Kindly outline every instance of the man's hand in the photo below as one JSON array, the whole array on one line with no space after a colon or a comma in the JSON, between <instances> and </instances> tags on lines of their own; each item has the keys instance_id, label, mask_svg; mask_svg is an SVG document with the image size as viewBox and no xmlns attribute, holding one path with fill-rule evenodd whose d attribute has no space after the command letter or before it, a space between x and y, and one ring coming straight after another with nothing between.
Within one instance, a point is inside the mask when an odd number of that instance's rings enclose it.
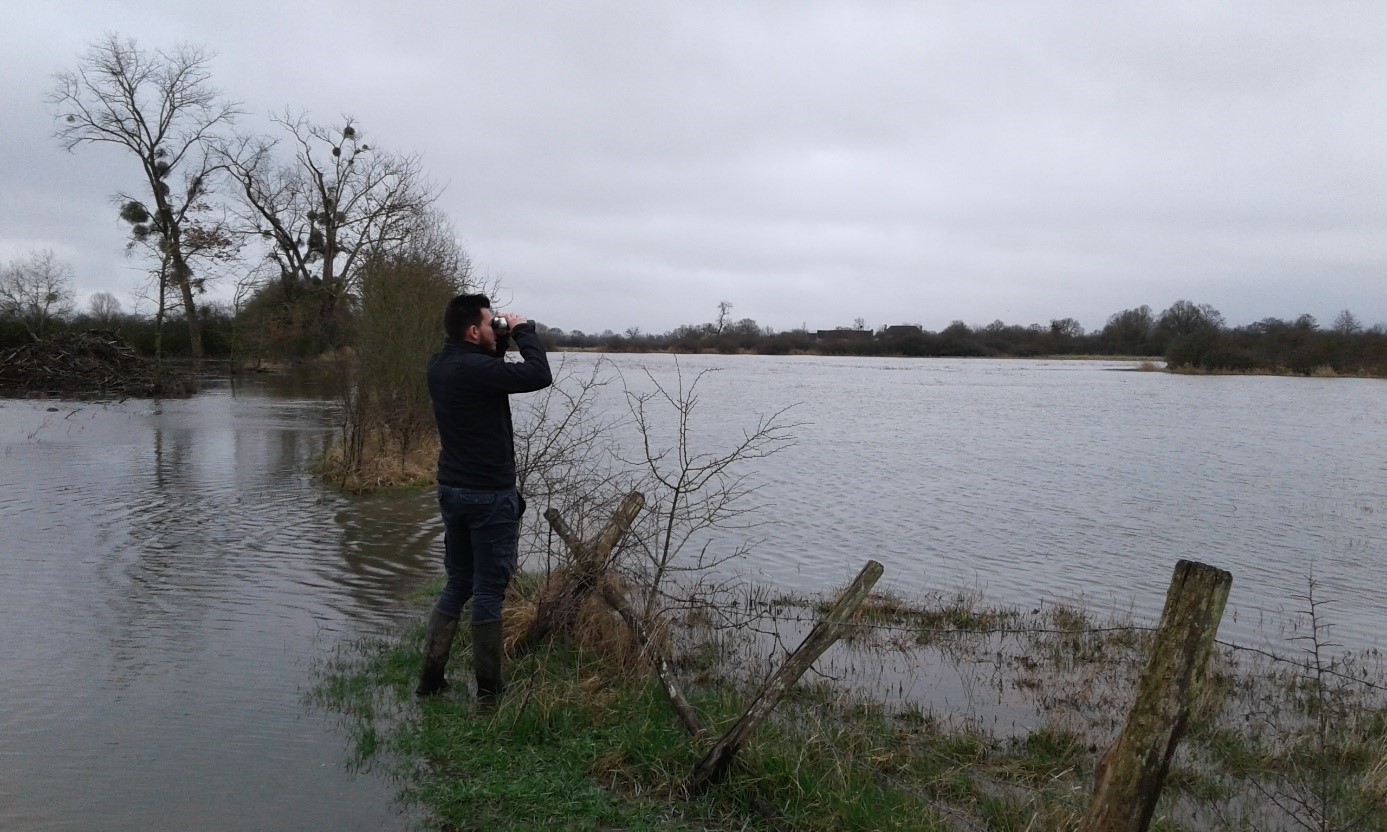
<instances>
[{"instance_id":1,"label":"man's hand","mask_svg":"<svg viewBox=\"0 0 1387 832\"><path fill-rule=\"evenodd\" d=\"M528 319L521 315L511 313L508 313L497 316L506 320L508 328L512 329L528 322Z\"/></svg>"}]
</instances>

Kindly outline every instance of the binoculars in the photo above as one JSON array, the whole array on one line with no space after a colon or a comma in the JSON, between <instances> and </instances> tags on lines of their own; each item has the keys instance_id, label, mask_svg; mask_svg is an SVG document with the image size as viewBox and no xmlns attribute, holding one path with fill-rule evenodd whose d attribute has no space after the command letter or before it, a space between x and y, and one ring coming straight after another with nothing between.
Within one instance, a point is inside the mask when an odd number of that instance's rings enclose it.
<instances>
[{"instance_id":1,"label":"binoculars","mask_svg":"<svg viewBox=\"0 0 1387 832\"><path fill-rule=\"evenodd\" d=\"M496 314L491 320L491 325L494 331L499 335L506 333L510 327L507 319Z\"/></svg>"}]
</instances>

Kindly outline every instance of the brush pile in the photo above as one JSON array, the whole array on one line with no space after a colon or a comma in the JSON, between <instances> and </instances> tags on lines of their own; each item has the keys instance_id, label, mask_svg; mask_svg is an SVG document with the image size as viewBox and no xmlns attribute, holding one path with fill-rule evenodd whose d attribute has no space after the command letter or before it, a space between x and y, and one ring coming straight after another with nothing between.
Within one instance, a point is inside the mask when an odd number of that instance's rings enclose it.
<instances>
[{"instance_id":1,"label":"brush pile","mask_svg":"<svg viewBox=\"0 0 1387 832\"><path fill-rule=\"evenodd\" d=\"M116 398L187 394L187 382L179 379L159 379L149 364L112 333L103 331L61 333L47 339L0 351L0 396L19 397L37 397Z\"/></svg>"}]
</instances>

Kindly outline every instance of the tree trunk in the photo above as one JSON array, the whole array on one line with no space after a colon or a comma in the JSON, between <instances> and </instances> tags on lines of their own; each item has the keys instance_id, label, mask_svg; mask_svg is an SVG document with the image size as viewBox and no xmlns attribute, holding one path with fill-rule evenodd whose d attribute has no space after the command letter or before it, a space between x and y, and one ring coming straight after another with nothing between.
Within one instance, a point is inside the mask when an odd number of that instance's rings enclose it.
<instances>
[{"instance_id":1,"label":"tree trunk","mask_svg":"<svg viewBox=\"0 0 1387 832\"><path fill-rule=\"evenodd\" d=\"M192 291L190 270L179 251L174 254L175 262L175 276L181 293L184 310L188 325L192 357L195 363L200 364L204 357L201 325Z\"/></svg>"},{"instance_id":2,"label":"tree trunk","mask_svg":"<svg viewBox=\"0 0 1387 832\"><path fill-rule=\"evenodd\" d=\"M155 323L155 369L157 381L162 385L164 372L162 342L167 300L167 282L168 260L165 256L160 265L158 283L158 300Z\"/></svg>"},{"instance_id":3,"label":"tree trunk","mask_svg":"<svg viewBox=\"0 0 1387 832\"><path fill-rule=\"evenodd\" d=\"M149 161L146 167L155 196L158 224L164 247L163 255L172 266L174 280L180 290L190 336L190 348L194 362L200 365L203 357L201 329L191 285L191 269L185 257L180 236L180 229L175 219L175 213L164 193L167 189L161 177L155 173L155 163Z\"/></svg>"}]
</instances>

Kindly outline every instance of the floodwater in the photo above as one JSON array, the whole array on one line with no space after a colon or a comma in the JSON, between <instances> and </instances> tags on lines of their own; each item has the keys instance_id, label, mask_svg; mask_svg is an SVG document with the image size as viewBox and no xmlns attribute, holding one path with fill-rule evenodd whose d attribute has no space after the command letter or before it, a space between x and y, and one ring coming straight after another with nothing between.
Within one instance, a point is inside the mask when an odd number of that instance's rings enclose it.
<instances>
[{"instance_id":1,"label":"floodwater","mask_svg":"<svg viewBox=\"0 0 1387 832\"><path fill-rule=\"evenodd\" d=\"M1138 371L1132 362L629 355L565 357L569 373L581 376L594 360L608 361L627 387L641 391L698 379L698 402L690 417L696 449L723 450L757 424L757 416L790 407L784 421L796 423L794 446L747 466L764 509L749 537L760 541L742 565L749 578L797 591L845 586L869 557L886 565L881 585L906 594L967 589L990 601L1037 607L1050 602L1078 602L1095 611L1127 612L1157 620L1177 560L1208 562L1233 573L1233 586L1220 637L1265 645L1303 608L1311 577L1336 641L1353 649L1387 649L1387 437L1387 382L1380 380L1176 375ZM617 383L607 398L625 400Z\"/></svg>"},{"instance_id":2,"label":"floodwater","mask_svg":"<svg viewBox=\"0 0 1387 832\"><path fill-rule=\"evenodd\" d=\"M335 407L322 390L282 377L214 387L192 399L95 404L0 400L0 829L400 829L406 826L387 780L352 772L345 726L303 703L317 664L361 636L392 632L412 611L405 596L440 571L438 525L429 493L349 498L316 484L308 468L336 425ZM1194 558L1232 571L1235 583L1220 637L1247 643L1273 642L1313 577L1337 641L1356 649L1387 647L1387 396L1387 383L1372 380L1199 377L1133 372L1131 364L1096 362L905 360L635 355L611 357L631 390L689 382L703 369L690 428L697 449L722 450L763 415L788 407L797 444L748 466L762 510L757 528L714 537L715 550L753 537L760 543L735 567L749 579L791 590L824 590L847 583L869 557L885 563L884 585L905 593L973 588L989 601L1029 605L1075 600L1155 618L1176 560ZM618 383L603 389L600 412L621 415L627 399ZM564 372L581 376L599 357L570 354ZM630 443L629 423L614 438Z\"/></svg>"},{"instance_id":3,"label":"floodwater","mask_svg":"<svg viewBox=\"0 0 1387 832\"><path fill-rule=\"evenodd\" d=\"M319 487L308 474L308 463L321 451L334 411L316 392L276 378L234 390L224 385L190 399L96 404L0 400L0 828L29 830L268 829L398 830L405 820L393 804L394 785L369 774L350 774L346 731L332 717L304 706L316 664L346 641L393 627L406 607L401 601L431 569L432 509L428 496L352 501Z\"/></svg>"}]
</instances>

